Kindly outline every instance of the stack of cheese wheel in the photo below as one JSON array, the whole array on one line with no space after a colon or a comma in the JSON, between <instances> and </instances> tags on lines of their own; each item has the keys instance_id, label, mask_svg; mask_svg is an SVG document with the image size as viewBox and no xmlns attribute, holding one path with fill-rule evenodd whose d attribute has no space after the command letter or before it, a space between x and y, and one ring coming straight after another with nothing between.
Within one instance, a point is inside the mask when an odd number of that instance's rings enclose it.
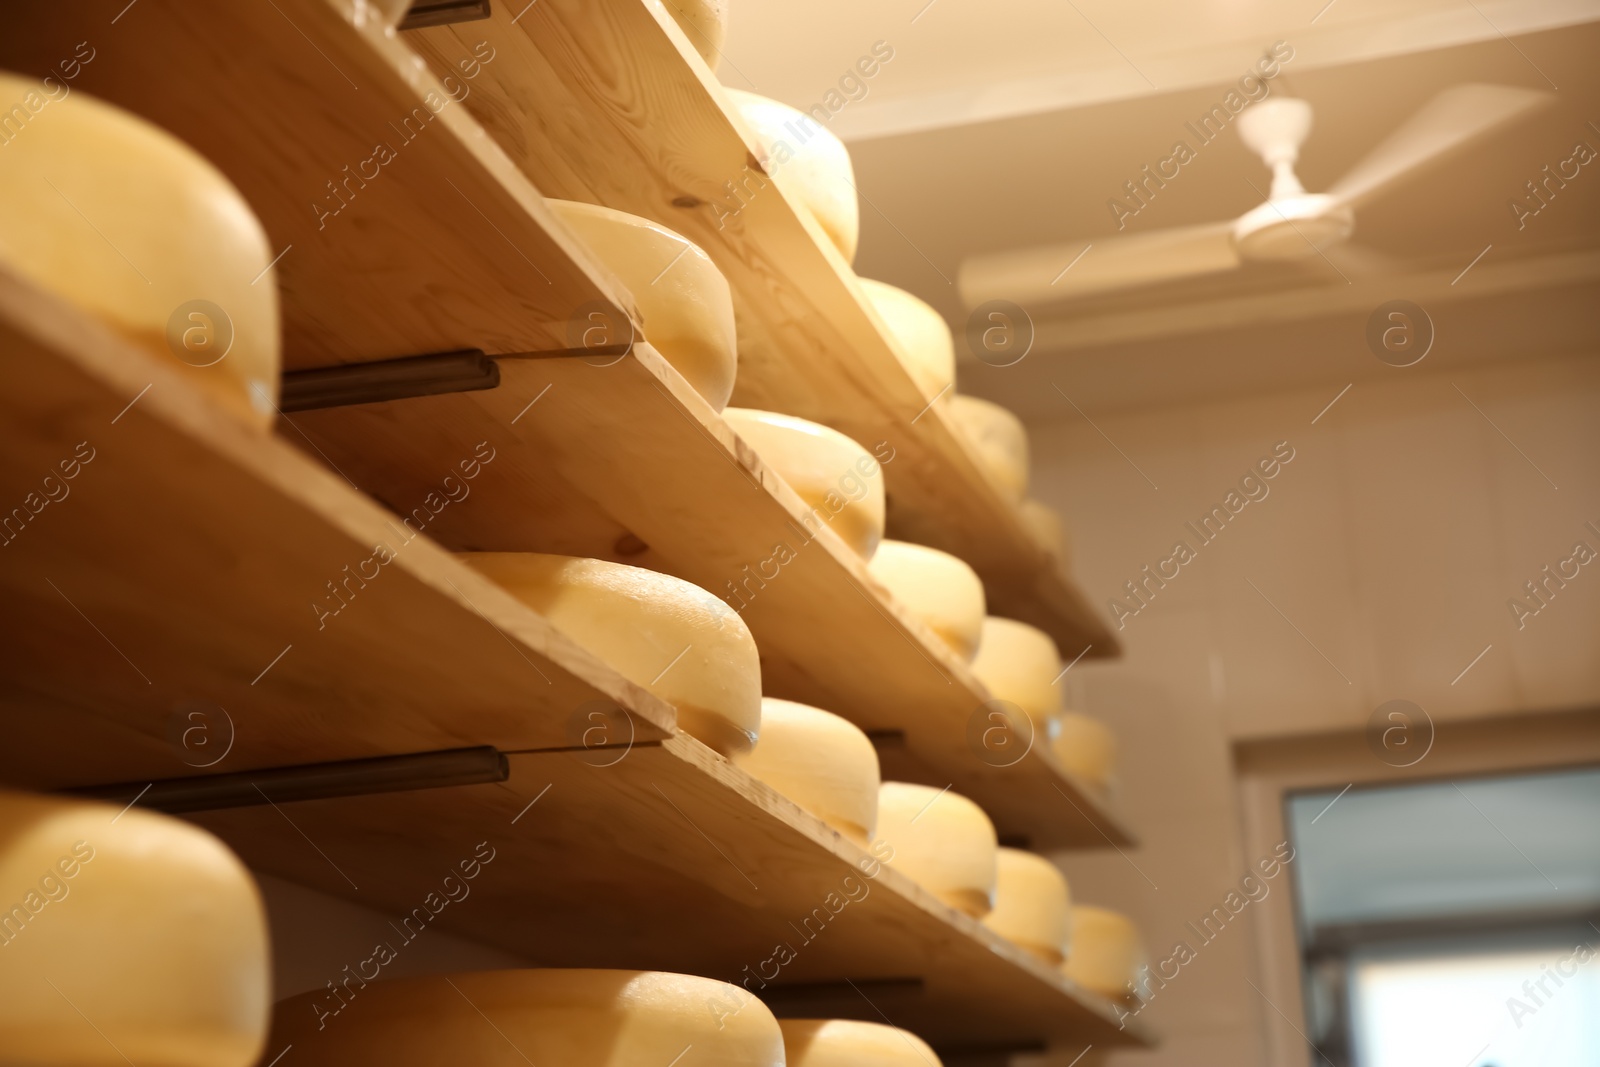
<instances>
[{"instance_id":1,"label":"stack of cheese wheel","mask_svg":"<svg viewBox=\"0 0 1600 1067\"><path fill-rule=\"evenodd\" d=\"M998 842L994 826L982 809L969 799L945 789L899 782L884 782L879 792L878 837L893 853L884 862L907 875L946 904L978 919L994 907Z\"/></svg>"},{"instance_id":2,"label":"stack of cheese wheel","mask_svg":"<svg viewBox=\"0 0 1600 1067\"><path fill-rule=\"evenodd\" d=\"M727 92L743 120L751 127L760 146L766 173L782 176L783 185L797 195L803 208L813 217L847 263L854 260L859 238L859 207L850 156L843 142L809 115L787 105L750 92L728 88Z\"/></svg>"},{"instance_id":3,"label":"stack of cheese wheel","mask_svg":"<svg viewBox=\"0 0 1600 1067\"><path fill-rule=\"evenodd\" d=\"M1110 729L1098 720L1077 712L1064 712L1051 722L1051 751L1065 768L1101 795L1102 799L1108 798L1115 785L1116 741Z\"/></svg>"},{"instance_id":4,"label":"stack of cheese wheel","mask_svg":"<svg viewBox=\"0 0 1600 1067\"><path fill-rule=\"evenodd\" d=\"M262 904L250 875L234 855L210 834L182 821L138 809L0 792L0 904L7 909L0 924L0 1062L50 1067L120 1067L129 1062L170 1067L249 1067L263 1051L270 1008L268 937Z\"/></svg>"},{"instance_id":5,"label":"stack of cheese wheel","mask_svg":"<svg viewBox=\"0 0 1600 1067\"><path fill-rule=\"evenodd\" d=\"M941 1067L941 1060L923 1040L908 1031L883 1024L845 1020L786 1019L779 1023L783 1035L787 1067Z\"/></svg>"},{"instance_id":6,"label":"stack of cheese wheel","mask_svg":"<svg viewBox=\"0 0 1600 1067\"><path fill-rule=\"evenodd\" d=\"M839 716L810 706L773 698L762 699L760 739L752 751L736 758L738 765L863 847L869 845L876 830L880 773L875 746L862 730Z\"/></svg>"},{"instance_id":7,"label":"stack of cheese wheel","mask_svg":"<svg viewBox=\"0 0 1600 1067\"><path fill-rule=\"evenodd\" d=\"M1026 493L1029 480L1029 451L1026 431L1021 421L1010 411L989 401L969 396L958 395L950 397L946 411L974 448L976 457L985 471L1011 501L1021 503Z\"/></svg>"},{"instance_id":8,"label":"stack of cheese wheel","mask_svg":"<svg viewBox=\"0 0 1600 1067\"><path fill-rule=\"evenodd\" d=\"M835 430L807 420L771 412L730 407L722 413L731 427L756 450L763 463L781 476L811 509L803 523L810 533L822 528L831 528L863 559L872 559L885 530L885 494L881 467L873 455L852 439Z\"/></svg>"},{"instance_id":9,"label":"stack of cheese wheel","mask_svg":"<svg viewBox=\"0 0 1600 1067\"><path fill-rule=\"evenodd\" d=\"M861 278L859 283L873 308L884 321L902 363L925 397L934 400L951 388L955 379L955 356L951 331L941 315L933 308L908 292L882 282Z\"/></svg>"},{"instance_id":10,"label":"stack of cheese wheel","mask_svg":"<svg viewBox=\"0 0 1600 1067\"><path fill-rule=\"evenodd\" d=\"M309 1067L432 1067L442 1063L494 1067L640 1067L785 1067L783 1037L770 1010L744 989L715 980L673 973L617 970L551 969L494 971L380 981L361 987L332 1020L329 992L317 991L279 1002L274 1015L272 1047L294 1046L294 1064Z\"/></svg>"},{"instance_id":11,"label":"stack of cheese wheel","mask_svg":"<svg viewBox=\"0 0 1600 1067\"><path fill-rule=\"evenodd\" d=\"M995 907L983 920L986 926L1052 966L1060 966L1065 958L1071 937L1071 912L1069 891L1066 879L1056 867L1043 857L1019 849L1001 848L998 855Z\"/></svg>"},{"instance_id":12,"label":"stack of cheese wheel","mask_svg":"<svg viewBox=\"0 0 1600 1067\"><path fill-rule=\"evenodd\" d=\"M78 91L51 102L48 118L29 124L26 135L8 139L0 172L0 259L21 277L96 316L207 391L225 409L249 424L265 428L276 412L281 362L276 279L266 235L243 198L222 174L183 143L146 121ZM40 96L37 82L0 73L0 99L21 100Z\"/></svg>"},{"instance_id":13,"label":"stack of cheese wheel","mask_svg":"<svg viewBox=\"0 0 1600 1067\"><path fill-rule=\"evenodd\" d=\"M743 620L720 600L688 582L650 570L591 559L531 553L465 553L460 558L549 620L552 625L630 680L675 707L679 727L725 756L748 750L758 737L761 712L760 664L756 646Z\"/></svg>"},{"instance_id":14,"label":"stack of cheese wheel","mask_svg":"<svg viewBox=\"0 0 1600 1067\"><path fill-rule=\"evenodd\" d=\"M978 653L972 662L973 672L995 699L1014 705L1028 716L1035 728L1042 731L1049 719L1060 711L1061 697L1056 681L1061 672L1061 662L1056 646L1048 634L1030 625L1013 620L990 616L983 619Z\"/></svg>"},{"instance_id":15,"label":"stack of cheese wheel","mask_svg":"<svg viewBox=\"0 0 1600 1067\"><path fill-rule=\"evenodd\" d=\"M628 289L642 320L643 336L714 409L721 411L731 396L735 381L737 356L733 302L728 282L704 251L678 234L647 219L600 206L563 200L546 200L553 212ZM606 345L629 342L632 336L612 336L630 328L610 322L599 324ZM582 338L590 336L583 322L576 324Z\"/></svg>"},{"instance_id":16,"label":"stack of cheese wheel","mask_svg":"<svg viewBox=\"0 0 1600 1067\"><path fill-rule=\"evenodd\" d=\"M1132 994L1146 959L1137 929L1126 916L1108 909L1076 904L1072 909L1072 935L1067 959L1061 970L1064 975L1084 988L1108 997L1126 997Z\"/></svg>"},{"instance_id":17,"label":"stack of cheese wheel","mask_svg":"<svg viewBox=\"0 0 1600 1067\"><path fill-rule=\"evenodd\" d=\"M869 564L869 571L903 607L922 621L963 660L971 661L978 651L983 629L986 603L982 582L969 565L951 554L927 547L894 540L883 540Z\"/></svg>"},{"instance_id":18,"label":"stack of cheese wheel","mask_svg":"<svg viewBox=\"0 0 1600 1067\"><path fill-rule=\"evenodd\" d=\"M655 0L656 7L666 11L676 22L697 52L711 68L716 68L727 34L727 0Z\"/></svg>"}]
</instances>

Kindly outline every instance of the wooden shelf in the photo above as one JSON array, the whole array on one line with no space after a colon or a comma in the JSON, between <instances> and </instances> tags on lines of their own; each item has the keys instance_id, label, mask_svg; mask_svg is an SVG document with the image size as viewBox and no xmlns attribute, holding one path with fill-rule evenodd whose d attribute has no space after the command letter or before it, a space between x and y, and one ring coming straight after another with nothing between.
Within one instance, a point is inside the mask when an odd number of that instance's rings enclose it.
<instances>
[{"instance_id":1,"label":"wooden shelf","mask_svg":"<svg viewBox=\"0 0 1600 1067\"><path fill-rule=\"evenodd\" d=\"M661 967L739 981L788 941L796 953L764 996L804 1014L821 1001L839 1013L891 1019L951 1048L1027 1046L1050 1039L1131 1045L1152 1040L1145 1028L1119 1029L1114 1005L1080 989L918 888L689 737L672 733L672 712L554 633L546 622L418 535L322 630L308 604L323 579L394 535L394 518L290 447L222 415L176 370L48 295L0 274L0 491L20 500L84 440L94 448L65 498L44 507L2 551L0 587L26 624L0 650L8 744L0 748L0 779L38 789L192 774L170 732L173 710L196 698L225 707L237 732L217 772L485 743L510 751L507 782L237 808L194 817L223 836L251 866L376 907L410 912L480 840L497 849L469 898L447 908L438 925L553 965ZM633 716L636 741L624 749L573 751L569 711L604 698ZM819 907L828 918L811 940L794 931ZM834 1002L858 989L861 1003Z\"/></svg>"},{"instance_id":2,"label":"wooden shelf","mask_svg":"<svg viewBox=\"0 0 1600 1067\"><path fill-rule=\"evenodd\" d=\"M966 794L990 810L1003 835L1043 848L1131 844L1116 818L1038 751L1004 769L989 766L968 738L988 694L926 628L900 610L831 531L809 532L803 506L660 357L643 344L623 359L523 358L567 346L565 324L573 309L599 300L630 308L625 291L569 239L532 186L459 104L449 104L321 229L308 199L347 161L371 155L371 141L442 89L397 39L354 27L322 0L196 14L175 0L145 0L117 24L133 38L85 67L80 86L147 116L194 144L238 184L285 255L280 262L287 366L302 369L472 347L502 357L498 389L294 414L282 433L402 516L410 513L482 441L499 456L472 487L472 495L429 521L429 537L451 549L550 551L620 560L676 574L720 595L771 563L779 543L797 553L771 580L751 580L742 612L762 651L765 691L843 713L882 739L892 773ZM90 8L30 15L34 25L0 43L0 63L25 71L49 59L58 40L81 41ZM526 46L496 40L465 100L487 98L492 72L524 63ZM225 70L158 63L163 54L221 55L223 41L253 40L249 56L230 53ZM881 439L897 450L887 472L929 462L918 439L889 429ZM461 24L462 57L494 29L490 21Z\"/></svg>"},{"instance_id":3,"label":"wooden shelf","mask_svg":"<svg viewBox=\"0 0 1600 1067\"><path fill-rule=\"evenodd\" d=\"M1152 1034L1133 1020L1121 1031L1111 1002L1083 990L926 892L686 735L668 742L637 745L624 753L530 753L511 756L511 777L505 783L286 804L283 814L266 807L232 809L190 817L222 836L254 867L396 914L408 913L439 887L439 878L484 841L496 851L466 898L439 913L439 925L550 966L585 965L688 971L748 986L780 1014L807 1016L819 1011L905 1026L941 1048L1027 1048L1050 1040L1109 1046L1149 1044ZM779 945L792 949L792 961L775 960ZM762 990L751 974L773 980Z\"/></svg>"},{"instance_id":4,"label":"wooden shelf","mask_svg":"<svg viewBox=\"0 0 1600 1067\"><path fill-rule=\"evenodd\" d=\"M575 0L543 0L535 8L499 4L489 19L406 34L439 71L449 70L474 43L487 40L503 59L485 70L464 103L545 195L599 203L651 218L685 235L706 250L732 284L739 316L740 368L734 403L798 415L831 425L866 444L887 438L900 456L887 473L891 535L951 551L971 564L985 580L994 613L1027 621L1051 633L1066 658L1117 656L1121 647L1102 617L1063 575L1054 556L1035 541L1012 506L986 476L938 404L931 408L898 359L849 268L808 215L794 209L781 168L769 175L718 84L663 9L641 0L604 4ZM753 192L734 199L726 184L747 185Z\"/></svg>"}]
</instances>

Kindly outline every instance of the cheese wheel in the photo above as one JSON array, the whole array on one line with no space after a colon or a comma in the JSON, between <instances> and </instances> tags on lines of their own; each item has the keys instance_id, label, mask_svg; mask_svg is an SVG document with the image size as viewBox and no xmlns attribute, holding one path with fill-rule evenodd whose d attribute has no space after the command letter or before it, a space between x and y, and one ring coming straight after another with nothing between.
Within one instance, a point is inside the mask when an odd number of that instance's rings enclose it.
<instances>
[{"instance_id":1,"label":"cheese wheel","mask_svg":"<svg viewBox=\"0 0 1600 1067\"><path fill-rule=\"evenodd\" d=\"M729 283L703 250L672 230L641 217L595 205L561 200L546 200L553 212L627 288L641 317L642 336L719 412L731 398L736 374L736 346L734 309Z\"/></svg>"},{"instance_id":2,"label":"cheese wheel","mask_svg":"<svg viewBox=\"0 0 1600 1067\"><path fill-rule=\"evenodd\" d=\"M0 1062L38 1067L124 1067L128 1062L176 1067L249 1067L264 1049L271 1003L267 929L261 899L245 866L214 836L186 822L138 809L0 791L0 1004Z\"/></svg>"},{"instance_id":3,"label":"cheese wheel","mask_svg":"<svg viewBox=\"0 0 1600 1067\"><path fill-rule=\"evenodd\" d=\"M271 1048L292 1045L295 1067L435 1067L444 1063L489 1067L712 1067L784 1067L783 1037L770 1010L742 988L706 978L662 972L585 969L530 969L479 972L376 981L349 988L345 998L323 989L291 998L276 1005Z\"/></svg>"},{"instance_id":4,"label":"cheese wheel","mask_svg":"<svg viewBox=\"0 0 1600 1067\"><path fill-rule=\"evenodd\" d=\"M714 596L684 580L641 568L591 559L532 553L465 553L460 558L546 618L559 630L630 680L676 708L678 727L726 756L749 749L758 735L761 710L760 664L755 643L742 618Z\"/></svg>"},{"instance_id":5,"label":"cheese wheel","mask_svg":"<svg viewBox=\"0 0 1600 1067\"><path fill-rule=\"evenodd\" d=\"M1061 517L1056 511L1037 499L1027 498L1019 504L1019 513L1023 523L1037 543L1064 563L1070 560L1064 523Z\"/></svg>"},{"instance_id":6,"label":"cheese wheel","mask_svg":"<svg viewBox=\"0 0 1600 1067\"><path fill-rule=\"evenodd\" d=\"M728 408L722 414L735 431L755 449L763 462L781 476L811 509L803 523L809 531L830 527L859 555L870 560L883 536L885 524L885 493L880 464L866 449L842 433L816 423L786 415L750 409Z\"/></svg>"},{"instance_id":7,"label":"cheese wheel","mask_svg":"<svg viewBox=\"0 0 1600 1067\"><path fill-rule=\"evenodd\" d=\"M942 1067L941 1060L923 1040L910 1032L893 1026L852 1020L784 1019L779 1022L784 1041L787 1067Z\"/></svg>"},{"instance_id":8,"label":"cheese wheel","mask_svg":"<svg viewBox=\"0 0 1600 1067\"><path fill-rule=\"evenodd\" d=\"M943 317L931 306L906 291L879 281L859 277L858 281L877 314L884 320L898 356L909 374L925 396L931 400L952 387L955 379L955 358L952 334Z\"/></svg>"},{"instance_id":9,"label":"cheese wheel","mask_svg":"<svg viewBox=\"0 0 1600 1067\"><path fill-rule=\"evenodd\" d=\"M666 10L682 30L696 51L714 71L725 43L727 29L727 0L656 0L657 8Z\"/></svg>"},{"instance_id":10,"label":"cheese wheel","mask_svg":"<svg viewBox=\"0 0 1600 1067\"><path fill-rule=\"evenodd\" d=\"M1113 784L1117 750L1115 737L1108 727L1094 718L1075 712L1064 712L1051 722L1051 751L1058 761L1070 772L1103 794L1108 792Z\"/></svg>"},{"instance_id":11,"label":"cheese wheel","mask_svg":"<svg viewBox=\"0 0 1600 1067\"><path fill-rule=\"evenodd\" d=\"M1040 856L1019 849L1001 848L998 854L995 908L982 920L986 926L1052 966L1062 965L1071 936L1070 896L1066 878L1052 863Z\"/></svg>"},{"instance_id":12,"label":"cheese wheel","mask_svg":"<svg viewBox=\"0 0 1600 1067\"><path fill-rule=\"evenodd\" d=\"M1107 997L1127 997L1133 994L1135 984L1146 960L1138 932L1131 920L1117 912L1093 906L1075 905L1072 909L1072 935L1067 959L1061 972L1078 985Z\"/></svg>"},{"instance_id":13,"label":"cheese wheel","mask_svg":"<svg viewBox=\"0 0 1600 1067\"><path fill-rule=\"evenodd\" d=\"M981 581L971 567L955 556L938 550L895 540L883 540L868 565L869 571L909 612L923 621L958 655L969 662L977 652L982 632L985 608L985 596Z\"/></svg>"},{"instance_id":14,"label":"cheese wheel","mask_svg":"<svg viewBox=\"0 0 1600 1067\"><path fill-rule=\"evenodd\" d=\"M852 164L846 146L813 116L779 102L747 91L726 89L742 119L751 127L762 150L766 171L770 174L782 173L785 186L794 192L847 262L854 261L859 238L859 207Z\"/></svg>"},{"instance_id":15,"label":"cheese wheel","mask_svg":"<svg viewBox=\"0 0 1600 1067\"><path fill-rule=\"evenodd\" d=\"M277 284L266 234L239 192L216 168L179 140L146 121L54 79L44 83L0 73L0 100L16 103L0 130L0 259L25 279L84 309L181 372L242 421L265 429L275 417L281 371Z\"/></svg>"},{"instance_id":16,"label":"cheese wheel","mask_svg":"<svg viewBox=\"0 0 1600 1067\"><path fill-rule=\"evenodd\" d=\"M752 751L735 759L739 766L862 846L869 845L876 827L880 772L876 751L866 733L840 716L810 706L769 697L762 700L760 739Z\"/></svg>"},{"instance_id":17,"label":"cheese wheel","mask_svg":"<svg viewBox=\"0 0 1600 1067\"><path fill-rule=\"evenodd\" d=\"M1061 694L1056 682L1062 667L1057 647L1048 634L1028 624L989 615L982 621L980 645L971 665L973 672L995 698L1014 704L1030 716L1039 729L1061 709Z\"/></svg>"},{"instance_id":18,"label":"cheese wheel","mask_svg":"<svg viewBox=\"0 0 1600 1067\"><path fill-rule=\"evenodd\" d=\"M946 904L978 919L993 909L997 869L997 834L991 821L976 803L947 789L897 782L884 782L879 791L878 838L887 844L894 855L884 862L904 873Z\"/></svg>"},{"instance_id":19,"label":"cheese wheel","mask_svg":"<svg viewBox=\"0 0 1600 1067\"><path fill-rule=\"evenodd\" d=\"M1012 412L992 402L971 396L951 395L946 411L974 448L976 457L985 471L1009 499L1020 503L1026 492L1029 480L1029 448L1025 426Z\"/></svg>"}]
</instances>

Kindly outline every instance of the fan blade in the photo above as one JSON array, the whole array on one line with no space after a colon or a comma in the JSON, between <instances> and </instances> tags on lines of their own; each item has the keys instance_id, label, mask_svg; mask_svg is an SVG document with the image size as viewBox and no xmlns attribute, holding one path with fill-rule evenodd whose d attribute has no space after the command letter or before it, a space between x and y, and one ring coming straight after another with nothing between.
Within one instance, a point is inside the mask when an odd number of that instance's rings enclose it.
<instances>
[{"instance_id":1,"label":"fan blade","mask_svg":"<svg viewBox=\"0 0 1600 1067\"><path fill-rule=\"evenodd\" d=\"M1357 165L1329 189L1327 194L1353 207L1383 192L1427 166L1493 132L1517 118L1555 100L1551 93L1505 86L1472 83L1455 86L1438 94L1364 157Z\"/></svg>"},{"instance_id":2,"label":"fan blade","mask_svg":"<svg viewBox=\"0 0 1600 1067\"><path fill-rule=\"evenodd\" d=\"M1033 302L1061 300L1233 269L1241 263L1231 236L1232 221L1156 231L1146 234L1108 237L1091 241L970 257L961 262L957 285L968 308L992 299Z\"/></svg>"}]
</instances>

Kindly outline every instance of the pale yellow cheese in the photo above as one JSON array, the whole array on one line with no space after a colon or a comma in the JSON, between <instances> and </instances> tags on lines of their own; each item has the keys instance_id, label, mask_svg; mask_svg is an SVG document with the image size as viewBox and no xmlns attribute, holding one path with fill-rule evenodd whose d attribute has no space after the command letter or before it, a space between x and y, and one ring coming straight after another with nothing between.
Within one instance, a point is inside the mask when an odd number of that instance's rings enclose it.
<instances>
[{"instance_id":1,"label":"pale yellow cheese","mask_svg":"<svg viewBox=\"0 0 1600 1067\"><path fill-rule=\"evenodd\" d=\"M0 791L0 1062L38 1067L123 1067L127 1063L165 1067L249 1067L263 1050L270 1012L269 946L263 905L248 871L219 840L193 825L145 810Z\"/></svg>"},{"instance_id":2,"label":"pale yellow cheese","mask_svg":"<svg viewBox=\"0 0 1600 1067\"><path fill-rule=\"evenodd\" d=\"M0 73L0 105L15 104L0 131L0 255L8 269L94 315L190 378L226 409L250 424L266 428L275 416L281 370L277 283L266 234L237 189L214 167L185 144L150 123L52 77L48 84Z\"/></svg>"},{"instance_id":3,"label":"pale yellow cheese","mask_svg":"<svg viewBox=\"0 0 1600 1067\"><path fill-rule=\"evenodd\" d=\"M742 618L724 603L691 583L646 569L592 559L532 553L464 553L460 558L548 619L559 630L633 682L675 707L680 728L726 756L749 749L758 736L761 713L760 665L756 645Z\"/></svg>"},{"instance_id":4,"label":"pale yellow cheese","mask_svg":"<svg viewBox=\"0 0 1600 1067\"><path fill-rule=\"evenodd\" d=\"M546 200L553 212L627 288L641 317L641 339L650 343L714 409L721 411L731 397L735 381L737 356L734 309L729 283L703 250L678 234L647 219L601 206L561 200Z\"/></svg>"},{"instance_id":5,"label":"pale yellow cheese","mask_svg":"<svg viewBox=\"0 0 1600 1067\"><path fill-rule=\"evenodd\" d=\"M871 574L887 588L896 601L925 623L959 656L970 661L978 650L984 620L985 596L981 580L965 562L947 552L895 540L883 540L868 566Z\"/></svg>"},{"instance_id":6,"label":"pale yellow cheese","mask_svg":"<svg viewBox=\"0 0 1600 1067\"><path fill-rule=\"evenodd\" d=\"M989 615L982 621L981 640L971 669L994 698L1014 704L1029 716L1036 730L1043 731L1047 720L1060 710L1061 696L1056 680L1062 669L1057 647L1048 634L1028 624Z\"/></svg>"},{"instance_id":7,"label":"pale yellow cheese","mask_svg":"<svg viewBox=\"0 0 1600 1067\"><path fill-rule=\"evenodd\" d=\"M862 846L869 845L876 827L880 773L876 750L863 730L837 715L803 704L767 697L762 702L760 739L753 750L736 758L736 764Z\"/></svg>"},{"instance_id":8,"label":"pale yellow cheese","mask_svg":"<svg viewBox=\"0 0 1600 1067\"><path fill-rule=\"evenodd\" d=\"M1063 520L1057 512L1037 499L1029 498L1023 500L1019 506L1020 517L1035 541L1065 564L1070 561L1070 555Z\"/></svg>"},{"instance_id":9,"label":"pale yellow cheese","mask_svg":"<svg viewBox=\"0 0 1600 1067\"><path fill-rule=\"evenodd\" d=\"M1021 502L1026 492L1029 480L1029 448L1025 427L1015 415L1001 406L980 398L953 394L949 399L947 413L972 445L983 468L1011 501Z\"/></svg>"},{"instance_id":10,"label":"pale yellow cheese","mask_svg":"<svg viewBox=\"0 0 1600 1067\"><path fill-rule=\"evenodd\" d=\"M532 969L477 972L378 981L353 989L341 1011L332 1016L333 994L317 990L277 1004L270 1047L292 1046L295 1067L435 1067L446 1064L480 1067L763 1067L785 1067L783 1037L770 1010L742 988L706 978L664 972L573 969Z\"/></svg>"},{"instance_id":11,"label":"pale yellow cheese","mask_svg":"<svg viewBox=\"0 0 1600 1067\"><path fill-rule=\"evenodd\" d=\"M1068 957L1062 968L1063 974L1082 987L1108 997L1129 997L1146 958L1137 929L1129 918L1117 912L1093 906L1075 905L1072 909L1072 933Z\"/></svg>"},{"instance_id":12,"label":"pale yellow cheese","mask_svg":"<svg viewBox=\"0 0 1600 1067\"><path fill-rule=\"evenodd\" d=\"M1059 966L1064 960L1071 933L1070 895L1066 878L1051 862L1033 853L1011 848L1000 848L998 855L995 907L983 920L984 925L1053 966Z\"/></svg>"},{"instance_id":13,"label":"pale yellow cheese","mask_svg":"<svg viewBox=\"0 0 1600 1067\"><path fill-rule=\"evenodd\" d=\"M882 282L859 277L858 281L877 314L884 320L898 356L915 383L930 401L951 388L955 379L955 358L952 334L943 317L932 307L910 293Z\"/></svg>"},{"instance_id":14,"label":"pale yellow cheese","mask_svg":"<svg viewBox=\"0 0 1600 1067\"><path fill-rule=\"evenodd\" d=\"M871 559L883 535L885 524L885 494L881 466L872 454L852 439L831 428L795 417L755 409L727 408L722 414L735 431L756 450L764 464L780 475L811 509L804 524L808 530L830 528L864 559Z\"/></svg>"},{"instance_id":15,"label":"pale yellow cheese","mask_svg":"<svg viewBox=\"0 0 1600 1067\"><path fill-rule=\"evenodd\" d=\"M1114 782L1117 749L1115 736L1102 722L1080 713L1064 712L1051 722L1051 752L1066 769L1103 794L1108 793Z\"/></svg>"},{"instance_id":16,"label":"pale yellow cheese","mask_svg":"<svg viewBox=\"0 0 1600 1067\"><path fill-rule=\"evenodd\" d=\"M887 844L894 855L885 862L908 876L946 904L979 919L993 908L997 869L997 834L991 821L976 803L947 789L897 782L884 782L879 791L878 839Z\"/></svg>"},{"instance_id":17,"label":"pale yellow cheese","mask_svg":"<svg viewBox=\"0 0 1600 1067\"><path fill-rule=\"evenodd\" d=\"M859 207L852 164L846 145L812 116L777 101L744 90L727 89L742 119L752 128L765 156L764 167L769 174L781 174L785 187L794 192L847 262L854 261L859 238ZM746 178L741 196L762 196L762 190Z\"/></svg>"},{"instance_id":18,"label":"pale yellow cheese","mask_svg":"<svg viewBox=\"0 0 1600 1067\"><path fill-rule=\"evenodd\" d=\"M697 52L712 69L716 68L726 39L728 10L727 0L655 0L657 7L666 10L678 25Z\"/></svg>"},{"instance_id":19,"label":"pale yellow cheese","mask_svg":"<svg viewBox=\"0 0 1600 1067\"><path fill-rule=\"evenodd\" d=\"M941 1060L923 1040L910 1032L896 1027L876 1023L835 1019L783 1019L779 1023L784 1039L787 1067L942 1067Z\"/></svg>"}]
</instances>

